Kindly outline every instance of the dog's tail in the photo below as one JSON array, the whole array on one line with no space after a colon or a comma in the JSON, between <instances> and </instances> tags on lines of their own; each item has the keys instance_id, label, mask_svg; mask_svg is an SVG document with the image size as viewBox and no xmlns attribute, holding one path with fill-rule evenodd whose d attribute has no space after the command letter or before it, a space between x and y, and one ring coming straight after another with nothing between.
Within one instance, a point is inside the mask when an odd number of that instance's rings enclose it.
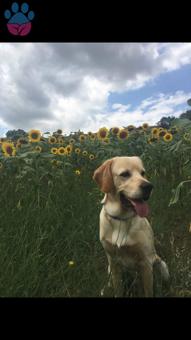
<instances>
[{"instance_id":1,"label":"dog's tail","mask_svg":"<svg viewBox=\"0 0 191 340\"><path fill-rule=\"evenodd\" d=\"M166 263L157 255L154 262L154 266L155 264L159 270L161 275L164 280L164 281L168 281L170 277L168 267Z\"/></svg>"}]
</instances>

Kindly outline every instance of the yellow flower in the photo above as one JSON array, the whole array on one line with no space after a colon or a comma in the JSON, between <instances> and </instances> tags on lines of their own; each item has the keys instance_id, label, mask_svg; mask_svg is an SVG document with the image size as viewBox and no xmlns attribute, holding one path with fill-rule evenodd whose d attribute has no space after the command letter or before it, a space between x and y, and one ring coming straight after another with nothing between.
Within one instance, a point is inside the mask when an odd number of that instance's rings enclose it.
<instances>
[{"instance_id":1,"label":"yellow flower","mask_svg":"<svg viewBox=\"0 0 191 340\"><path fill-rule=\"evenodd\" d=\"M69 140L70 145L71 144L74 144L75 142L75 138L74 140L73 138Z\"/></svg>"},{"instance_id":2,"label":"yellow flower","mask_svg":"<svg viewBox=\"0 0 191 340\"><path fill-rule=\"evenodd\" d=\"M148 129L149 125L148 123L144 123L142 126L143 129L146 130Z\"/></svg>"},{"instance_id":3,"label":"yellow flower","mask_svg":"<svg viewBox=\"0 0 191 340\"><path fill-rule=\"evenodd\" d=\"M92 135L90 137L91 140L95 140L97 135L96 133L92 133Z\"/></svg>"},{"instance_id":4,"label":"yellow flower","mask_svg":"<svg viewBox=\"0 0 191 340\"><path fill-rule=\"evenodd\" d=\"M106 138L107 137L109 132L107 128L105 127L101 127L103 128L100 128L97 134L98 139L102 140Z\"/></svg>"},{"instance_id":5,"label":"yellow flower","mask_svg":"<svg viewBox=\"0 0 191 340\"><path fill-rule=\"evenodd\" d=\"M38 130L30 130L28 133L29 141L32 142L39 142L41 137L41 132Z\"/></svg>"},{"instance_id":6,"label":"yellow flower","mask_svg":"<svg viewBox=\"0 0 191 340\"><path fill-rule=\"evenodd\" d=\"M35 149L35 151L40 152L42 151L42 148L40 146L36 146Z\"/></svg>"},{"instance_id":7,"label":"yellow flower","mask_svg":"<svg viewBox=\"0 0 191 340\"><path fill-rule=\"evenodd\" d=\"M151 132L153 136L158 136L159 130L158 128L153 128Z\"/></svg>"},{"instance_id":8,"label":"yellow flower","mask_svg":"<svg viewBox=\"0 0 191 340\"><path fill-rule=\"evenodd\" d=\"M79 138L80 142L83 142L86 138L84 134L80 135Z\"/></svg>"},{"instance_id":9,"label":"yellow flower","mask_svg":"<svg viewBox=\"0 0 191 340\"><path fill-rule=\"evenodd\" d=\"M127 127L128 131L132 131L135 130L135 126L131 125L130 125Z\"/></svg>"},{"instance_id":10,"label":"yellow flower","mask_svg":"<svg viewBox=\"0 0 191 340\"><path fill-rule=\"evenodd\" d=\"M163 138L165 142L170 142L173 138L172 134L170 133L166 133Z\"/></svg>"},{"instance_id":11,"label":"yellow flower","mask_svg":"<svg viewBox=\"0 0 191 340\"><path fill-rule=\"evenodd\" d=\"M57 141L57 140L55 136L51 136L48 138L48 142L51 144L55 144Z\"/></svg>"},{"instance_id":12,"label":"yellow flower","mask_svg":"<svg viewBox=\"0 0 191 340\"><path fill-rule=\"evenodd\" d=\"M71 261L68 262L69 267L73 267L75 264L75 262L71 260Z\"/></svg>"},{"instance_id":13,"label":"yellow flower","mask_svg":"<svg viewBox=\"0 0 191 340\"><path fill-rule=\"evenodd\" d=\"M4 168L3 167L3 165L0 161L0 169Z\"/></svg>"},{"instance_id":14,"label":"yellow flower","mask_svg":"<svg viewBox=\"0 0 191 340\"><path fill-rule=\"evenodd\" d=\"M56 148L51 148L51 153L56 154L58 153L58 149Z\"/></svg>"},{"instance_id":15,"label":"yellow flower","mask_svg":"<svg viewBox=\"0 0 191 340\"><path fill-rule=\"evenodd\" d=\"M128 138L128 131L125 129L121 129L118 133L118 135L117 135L119 139L122 139L123 140Z\"/></svg>"},{"instance_id":16,"label":"yellow flower","mask_svg":"<svg viewBox=\"0 0 191 340\"><path fill-rule=\"evenodd\" d=\"M2 145L2 150L4 154L4 156L8 157L13 156L17 155L16 154L16 150L13 143L11 143L3 142Z\"/></svg>"},{"instance_id":17,"label":"yellow flower","mask_svg":"<svg viewBox=\"0 0 191 340\"><path fill-rule=\"evenodd\" d=\"M120 129L117 127L113 127L111 130L111 132L115 135L117 135L118 134Z\"/></svg>"},{"instance_id":18,"label":"yellow flower","mask_svg":"<svg viewBox=\"0 0 191 340\"><path fill-rule=\"evenodd\" d=\"M183 140L190 141L191 141L191 134L189 133L184 133L183 138L185 139Z\"/></svg>"},{"instance_id":19,"label":"yellow flower","mask_svg":"<svg viewBox=\"0 0 191 340\"><path fill-rule=\"evenodd\" d=\"M24 144L28 144L28 140L26 138L20 137L17 141L17 143Z\"/></svg>"},{"instance_id":20,"label":"yellow flower","mask_svg":"<svg viewBox=\"0 0 191 340\"><path fill-rule=\"evenodd\" d=\"M60 163L56 160L54 158L52 161L51 159L51 164L55 166L56 166Z\"/></svg>"},{"instance_id":21,"label":"yellow flower","mask_svg":"<svg viewBox=\"0 0 191 340\"><path fill-rule=\"evenodd\" d=\"M91 137L93 133L92 132L88 132L88 136Z\"/></svg>"},{"instance_id":22,"label":"yellow flower","mask_svg":"<svg viewBox=\"0 0 191 340\"><path fill-rule=\"evenodd\" d=\"M60 137L59 136L57 140L58 144L63 144L64 142L64 138L65 137L61 136Z\"/></svg>"},{"instance_id":23,"label":"yellow flower","mask_svg":"<svg viewBox=\"0 0 191 340\"><path fill-rule=\"evenodd\" d=\"M65 148L64 147L60 147L59 149L58 147L58 154L60 155L64 155L65 153Z\"/></svg>"},{"instance_id":24,"label":"yellow flower","mask_svg":"<svg viewBox=\"0 0 191 340\"><path fill-rule=\"evenodd\" d=\"M80 170L75 170L75 174L79 176L81 174Z\"/></svg>"},{"instance_id":25,"label":"yellow flower","mask_svg":"<svg viewBox=\"0 0 191 340\"><path fill-rule=\"evenodd\" d=\"M95 159L95 157L92 153L91 155L90 153L89 158L91 160Z\"/></svg>"},{"instance_id":26,"label":"yellow flower","mask_svg":"<svg viewBox=\"0 0 191 340\"><path fill-rule=\"evenodd\" d=\"M83 156L87 156L88 154L89 153L85 150L82 152Z\"/></svg>"},{"instance_id":27,"label":"yellow flower","mask_svg":"<svg viewBox=\"0 0 191 340\"><path fill-rule=\"evenodd\" d=\"M65 149L69 155L72 151L73 147L73 146L69 144L69 145L66 146Z\"/></svg>"},{"instance_id":28,"label":"yellow flower","mask_svg":"<svg viewBox=\"0 0 191 340\"><path fill-rule=\"evenodd\" d=\"M75 151L75 153L79 154L81 152L80 148L76 148Z\"/></svg>"},{"instance_id":29,"label":"yellow flower","mask_svg":"<svg viewBox=\"0 0 191 340\"><path fill-rule=\"evenodd\" d=\"M159 137L164 137L167 132L167 130L165 129L159 129L158 134Z\"/></svg>"}]
</instances>

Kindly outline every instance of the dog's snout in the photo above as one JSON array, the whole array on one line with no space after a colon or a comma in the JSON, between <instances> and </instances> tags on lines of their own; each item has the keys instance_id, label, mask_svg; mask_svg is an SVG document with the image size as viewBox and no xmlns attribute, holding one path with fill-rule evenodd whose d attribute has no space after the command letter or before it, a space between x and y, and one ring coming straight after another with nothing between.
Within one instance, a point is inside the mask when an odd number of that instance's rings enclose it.
<instances>
[{"instance_id":1,"label":"dog's snout","mask_svg":"<svg viewBox=\"0 0 191 340\"><path fill-rule=\"evenodd\" d=\"M143 199L147 200L148 199L153 188L153 185L151 183L147 182L143 182L141 185L141 187L143 194Z\"/></svg>"}]
</instances>

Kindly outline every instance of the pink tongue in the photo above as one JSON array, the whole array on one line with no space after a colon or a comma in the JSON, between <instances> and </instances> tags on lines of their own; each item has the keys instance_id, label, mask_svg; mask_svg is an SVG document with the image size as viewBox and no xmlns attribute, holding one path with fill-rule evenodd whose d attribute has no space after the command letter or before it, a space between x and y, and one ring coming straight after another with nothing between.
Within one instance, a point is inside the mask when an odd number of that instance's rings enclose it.
<instances>
[{"instance_id":1,"label":"pink tongue","mask_svg":"<svg viewBox=\"0 0 191 340\"><path fill-rule=\"evenodd\" d=\"M134 207L137 213L140 217L146 217L149 213L149 209L148 204L143 201L131 200L130 201Z\"/></svg>"}]
</instances>

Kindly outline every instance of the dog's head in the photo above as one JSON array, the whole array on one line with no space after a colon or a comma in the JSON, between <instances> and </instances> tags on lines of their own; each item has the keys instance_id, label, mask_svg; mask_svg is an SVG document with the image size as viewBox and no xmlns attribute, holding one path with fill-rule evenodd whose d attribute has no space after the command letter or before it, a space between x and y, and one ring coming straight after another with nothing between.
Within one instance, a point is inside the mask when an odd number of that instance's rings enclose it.
<instances>
[{"instance_id":1,"label":"dog's head","mask_svg":"<svg viewBox=\"0 0 191 340\"><path fill-rule=\"evenodd\" d=\"M146 202L149 199L153 186L146 178L145 170L142 162L139 157L134 156L132 157L116 157L106 161L94 172L93 178L97 183L101 191L105 193L108 193L119 196L122 205L124 209L134 209L140 216L144 216L148 214Z\"/></svg>"}]
</instances>

